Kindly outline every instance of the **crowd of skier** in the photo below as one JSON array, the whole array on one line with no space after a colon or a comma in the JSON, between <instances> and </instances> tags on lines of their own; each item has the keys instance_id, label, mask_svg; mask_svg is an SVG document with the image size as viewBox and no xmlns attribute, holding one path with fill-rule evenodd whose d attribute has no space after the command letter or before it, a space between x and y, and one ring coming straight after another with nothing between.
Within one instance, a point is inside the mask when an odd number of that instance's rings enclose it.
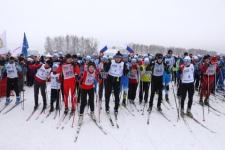
<instances>
[{"instance_id":1,"label":"crowd of skier","mask_svg":"<svg viewBox=\"0 0 225 150\"><path fill-rule=\"evenodd\" d=\"M124 55L119 51L112 57L100 53L99 55L85 56L66 54L67 55L55 54L50 57L40 56L31 56L25 59L23 56L15 57L8 55L4 57L0 55L0 72L1 80L7 78L7 83L5 107L9 105L12 101L9 97L14 89L16 96L15 106L25 101L22 95L25 91L24 85L34 88L34 112L39 108L40 104L38 99L40 90L43 102L42 112L47 109L48 95L46 83L50 82L51 93L50 96L50 105L49 114L54 111L59 111L63 109L65 115L73 116L76 110L79 109L79 116L78 123L81 125L83 121L83 117L86 106L90 107L90 115L92 119L96 120L95 111L100 115L100 111L103 110L102 102L104 101L106 114L110 114L110 100L113 100L114 104L113 112L116 118L119 112L119 107L127 107L128 104L133 105L136 107L137 103L143 105L149 113L152 111L155 95L158 94L157 111L163 111L161 106L163 99L170 104L169 91L173 91L174 98L176 101L178 112L181 117L188 116L193 117L191 110L195 91L199 94L199 104L209 106L209 100L210 94L220 93L222 96L224 93L225 62L225 56L212 56L208 55L200 56L194 56L186 52L183 56L174 56L172 50L168 50L166 55L158 53L153 56L152 54L140 55L136 54ZM185 100L188 96L187 110L185 112ZM98 109L95 108L95 103L98 103Z\"/></svg>"}]
</instances>

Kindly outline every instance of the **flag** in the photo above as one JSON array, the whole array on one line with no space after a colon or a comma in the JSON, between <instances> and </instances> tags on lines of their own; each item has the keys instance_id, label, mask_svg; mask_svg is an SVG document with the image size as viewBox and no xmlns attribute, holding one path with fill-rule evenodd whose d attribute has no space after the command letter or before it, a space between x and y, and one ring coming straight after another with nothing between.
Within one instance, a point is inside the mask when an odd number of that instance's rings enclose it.
<instances>
[{"instance_id":1,"label":"flag","mask_svg":"<svg viewBox=\"0 0 225 150\"><path fill-rule=\"evenodd\" d=\"M24 35L22 48L22 55L25 57L29 56L28 55L28 51L27 51L29 47L28 43L25 32Z\"/></svg>"},{"instance_id":2,"label":"flag","mask_svg":"<svg viewBox=\"0 0 225 150\"><path fill-rule=\"evenodd\" d=\"M10 50L11 55L15 57L20 55L21 53L22 47L20 46L14 49Z\"/></svg>"},{"instance_id":3,"label":"flag","mask_svg":"<svg viewBox=\"0 0 225 150\"><path fill-rule=\"evenodd\" d=\"M100 51L100 53L103 53L108 50L107 46L103 47Z\"/></svg>"},{"instance_id":4,"label":"flag","mask_svg":"<svg viewBox=\"0 0 225 150\"><path fill-rule=\"evenodd\" d=\"M7 49L6 38L6 31L4 31L0 36L0 54L6 54L7 53Z\"/></svg>"},{"instance_id":5,"label":"flag","mask_svg":"<svg viewBox=\"0 0 225 150\"><path fill-rule=\"evenodd\" d=\"M126 50L130 53L134 53L134 50L128 46L127 46Z\"/></svg>"}]
</instances>

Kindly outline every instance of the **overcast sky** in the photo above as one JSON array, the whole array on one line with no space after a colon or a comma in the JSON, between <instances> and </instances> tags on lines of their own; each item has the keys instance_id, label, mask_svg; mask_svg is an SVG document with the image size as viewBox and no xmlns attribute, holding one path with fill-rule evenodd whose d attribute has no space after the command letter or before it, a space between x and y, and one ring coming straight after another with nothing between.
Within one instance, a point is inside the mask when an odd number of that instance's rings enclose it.
<instances>
[{"instance_id":1,"label":"overcast sky","mask_svg":"<svg viewBox=\"0 0 225 150\"><path fill-rule=\"evenodd\" d=\"M31 49L40 50L44 49L45 36L55 37L54 36L69 34L75 34L79 36L94 37L98 39L100 48L105 45L112 46L114 45L126 47L127 43L132 42L146 44L152 44L168 46L173 46L187 48L198 48L214 50L225 52L225 0L139 0L0 0L0 32L7 30L7 38L8 48L12 49L17 47L21 44L23 36L23 32L26 32L29 44Z\"/></svg>"}]
</instances>

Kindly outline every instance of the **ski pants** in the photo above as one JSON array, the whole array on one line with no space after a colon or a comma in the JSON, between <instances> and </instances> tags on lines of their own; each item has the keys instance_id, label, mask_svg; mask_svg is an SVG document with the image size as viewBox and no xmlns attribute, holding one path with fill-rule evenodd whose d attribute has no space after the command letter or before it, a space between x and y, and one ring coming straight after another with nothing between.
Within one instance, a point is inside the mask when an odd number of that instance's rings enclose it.
<instances>
[{"instance_id":1,"label":"ski pants","mask_svg":"<svg viewBox=\"0 0 225 150\"><path fill-rule=\"evenodd\" d=\"M93 113L94 109L94 88L91 89L87 90L86 89L82 89L81 94L81 101L80 110L80 114L83 114L84 112L85 107L87 104L87 94L89 99L88 100L88 104L90 107L90 109Z\"/></svg>"},{"instance_id":2,"label":"ski pants","mask_svg":"<svg viewBox=\"0 0 225 150\"><path fill-rule=\"evenodd\" d=\"M146 82L140 81L139 92L139 102L141 103L143 99L143 94L144 96L144 100L146 104L148 101L149 90L150 86L150 82Z\"/></svg>"},{"instance_id":3,"label":"ski pants","mask_svg":"<svg viewBox=\"0 0 225 150\"><path fill-rule=\"evenodd\" d=\"M187 93L188 93L188 109L191 109L193 101L194 89L194 83L181 83L180 87L181 89L181 109L184 109L184 105Z\"/></svg>"},{"instance_id":4,"label":"ski pants","mask_svg":"<svg viewBox=\"0 0 225 150\"><path fill-rule=\"evenodd\" d=\"M39 88L40 88L43 101L43 106L46 106L47 105L46 96L46 83L42 84L41 84L36 81L34 81L34 94L35 102L35 106L38 106L38 102Z\"/></svg>"},{"instance_id":5,"label":"ski pants","mask_svg":"<svg viewBox=\"0 0 225 150\"><path fill-rule=\"evenodd\" d=\"M128 99L134 101L136 96L136 94L138 83L129 83L128 95Z\"/></svg>"},{"instance_id":6,"label":"ski pants","mask_svg":"<svg viewBox=\"0 0 225 150\"><path fill-rule=\"evenodd\" d=\"M65 109L68 109L68 103L69 91L71 94L71 98L72 110L75 110L76 98L75 92L76 88L75 81L74 79L73 82L68 82L68 83L64 81L64 99Z\"/></svg>"},{"instance_id":7,"label":"ski pants","mask_svg":"<svg viewBox=\"0 0 225 150\"><path fill-rule=\"evenodd\" d=\"M18 78L7 78L7 84L6 97L10 97L10 91L13 90L15 91L17 97L19 97L18 81Z\"/></svg>"},{"instance_id":8,"label":"ski pants","mask_svg":"<svg viewBox=\"0 0 225 150\"><path fill-rule=\"evenodd\" d=\"M51 89L51 103L50 101L51 108L54 108L53 104L56 102L56 107L58 110L59 106L59 99L60 89Z\"/></svg>"},{"instance_id":9,"label":"ski pants","mask_svg":"<svg viewBox=\"0 0 225 150\"><path fill-rule=\"evenodd\" d=\"M118 112L118 109L120 101L120 96L119 98L120 90L120 82L121 78L119 77L114 77L109 75L107 79L106 80L106 84L105 99L106 100L105 105L106 111L109 111L109 107L110 97L113 89L115 100L115 104L114 111Z\"/></svg>"},{"instance_id":10,"label":"ski pants","mask_svg":"<svg viewBox=\"0 0 225 150\"><path fill-rule=\"evenodd\" d=\"M158 100L157 107L160 107L161 106L162 98L163 82L163 78L162 76L158 77L152 76L151 89L151 94L150 98L149 107L152 107L153 105L154 96L157 91L158 93Z\"/></svg>"}]
</instances>

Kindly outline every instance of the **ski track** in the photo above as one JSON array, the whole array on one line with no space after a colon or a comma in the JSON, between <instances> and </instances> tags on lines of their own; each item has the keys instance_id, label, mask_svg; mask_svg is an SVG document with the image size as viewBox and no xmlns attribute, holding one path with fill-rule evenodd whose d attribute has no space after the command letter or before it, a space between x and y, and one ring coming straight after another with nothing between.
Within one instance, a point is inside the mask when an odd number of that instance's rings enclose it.
<instances>
[{"instance_id":1,"label":"ski track","mask_svg":"<svg viewBox=\"0 0 225 150\"><path fill-rule=\"evenodd\" d=\"M157 110L153 109L150 118L150 122L147 126L147 111L148 105L146 105L144 115L141 115L142 111L137 112L135 108L128 103L127 107L130 111L134 110L133 112L136 116L132 116L124 107L120 106L118 118L119 129L117 129L113 112L114 103L111 99L111 117L115 125L111 126L104 109L104 100L102 104L101 117L100 124L107 133L107 135L103 134L86 113L87 109L85 112L83 123L76 143L73 143L76 133L78 117L78 113L76 112L74 128L71 128L73 118L65 125L66 118L62 124L65 128L61 131L61 126L57 131L56 127L58 122L61 117L57 117L55 121L53 118L55 114L54 111L42 124L41 122L46 116L49 110L48 108L43 115L41 115L38 120L35 120L42 108L42 104L28 123L26 119L32 111L34 103L33 96L33 88L26 88L25 97L28 101L25 101L25 110L22 110L20 105L6 115L2 115L6 111L14 104L14 101L0 115L0 150L31 150L46 150L50 149L59 150L71 148L75 149L110 150L135 150L139 149L146 150L150 149L155 150L213 150L225 150L225 145L224 141L225 137L225 130L224 126L225 122L225 116L214 112L211 108L208 114L208 106L205 107L205 121L202 121L202 107L198 104L199 97L197 92L195 92L192 110L194 117L216 133L214 134L203 128L191 119L186 117L185 118L189 125L192 132L190 132L181 117L177 123L177 112L172 91L172 88L169 94L170 102L174 109L172 109L168 103L164 102L167 108L162 104L163 113L173 122L168 122ZM210 103L213 107L225 113L225 103L217 98L216 99L212 96ZM139 110L143 109L143 104L139 107L138 100L138 93L135 102ZM0 108L4 107L5 98L1 98L0 104ZM48 103L49 105L50 90L48 84ZM154 107L157 103L157 94L154 101ZM96 110L96 118L98 124L98 113ZM39 95L39 103L42 103L42 99ZM59 112L62 116L63 111ZM15 100L15 96L11 98Z\"/></svg>"}]
</instances>

